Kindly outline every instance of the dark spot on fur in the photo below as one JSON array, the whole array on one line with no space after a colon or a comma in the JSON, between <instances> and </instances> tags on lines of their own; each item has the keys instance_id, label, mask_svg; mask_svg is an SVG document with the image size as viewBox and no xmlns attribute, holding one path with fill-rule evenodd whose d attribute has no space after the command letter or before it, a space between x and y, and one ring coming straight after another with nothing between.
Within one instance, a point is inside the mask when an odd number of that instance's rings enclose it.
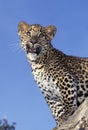
<instances>
[{"instance_id":1,"label":"dark spot on fur","mask_svg":"<svg viewBox=\"0 0 88 130\"><path fill-rule=\"evenodd\" d=\"M74 100L74 97L71 97L71 100Z\"/></svg>"},{"instance_id":2,"label":"dark spot on fur","mask_svg":"<svg viewBox=\"0 0 88 130\"><path fill-rule=\"evenodd\" d=\"M71 92L72 91L68 90L68 94L71 94Z\"/></svg>"},{"instance_id":3,"label":"dark spot on fur","mask_svg":"<svg viewBox=\"0 0 88 130\"><path fill-rule=\"evenodd\" d=\"M68 89L70 86L70 84L67 84Z\"/></svg>"},{"instance_id":4,"label":"dark spot on fur","mask_svg":"<svg viewBox=\"0 0 88 130\"><path fill-rule=\"evenodd\" d=\"M79 97L83 96L83 92L81 91L79 91L78 95Z\"/></svg>"},{"instance_id":5,"label":"dark spot on fur","mask_svg":"<svg viewBox=\"0 0 88 130\"><path fill-rule=\"evenodd\" d=\"M85 83L88 84L88 80L86 80Z\"/></svg>"},{"instance_id":6,"label":"dark spot on fur","mask_svg":"<svg viewBox=\"0 0 88 130\"><path fill-rule=\"evenodd\" d=\"M81 85L81 88L85 91L86 90L84 85Z\"/></svg>"},{"instance_id":7,"label":"dark spot on fur","mask_svg":"<svg viewBox=\"0 0 88 130\"><path fill-rule=\"evenodd\" d=\"M79 86L77 86L77 90L79 90Z\"/></svg>"},{"instance_id":8,"label":"dark spot on fur","mask_svg":"<svg viewBox=\"0 0 88 130\"><path fill-rule=\"evenodd\" d=\"M85 93L85 97L88 97L88 93Z\"/></svg>"},{"instance_id":9,"label":"dark spot on fur","mask_svg":"<svg viewBox=\"0 0 88 130\"><path fill-rule=\"evenodd\" d=\"M65 78L65 82L68 82L68 80L69 79Z\"/></svg>"}]
</instances>

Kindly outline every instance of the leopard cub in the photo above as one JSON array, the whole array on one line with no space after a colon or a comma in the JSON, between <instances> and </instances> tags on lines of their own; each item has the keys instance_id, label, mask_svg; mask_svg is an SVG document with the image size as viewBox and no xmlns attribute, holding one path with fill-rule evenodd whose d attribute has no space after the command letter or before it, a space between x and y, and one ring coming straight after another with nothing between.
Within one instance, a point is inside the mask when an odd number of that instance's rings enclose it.
<instances>
[{"instance_id":1,"label":"leopard cub","mask_svg":"<svg viewBox=\"0 0 88 130\"><path fill-rule=\"evenodd\" d=\"M51 45L51 40L53 39L56 32L56 27L52 25L46 27L40 26L42 25L36 24L30 25L25 22L20 22L18 26L18 33L21 41L21 45L25 52L28 60L31 66L33 75L34 75L34 78L38 85L45 98L47 103L51 110L52 114L54 117L56 121L57 125L61 125L63 121L67 119L77 108L84 100L88 95L88 58L84 58L72 56L67 55L53 47L52 43Z\"/></svg>"}]
</instances>

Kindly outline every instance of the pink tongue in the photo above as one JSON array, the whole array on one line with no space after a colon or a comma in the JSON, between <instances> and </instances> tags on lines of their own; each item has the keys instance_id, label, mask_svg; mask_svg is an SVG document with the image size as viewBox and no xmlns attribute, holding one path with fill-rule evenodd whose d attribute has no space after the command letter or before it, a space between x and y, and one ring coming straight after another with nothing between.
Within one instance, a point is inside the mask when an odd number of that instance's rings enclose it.
<instances>
[{"instance_id":1,"label":"pink tongue","mask_svg":"<svg viewBox=\"0 0 88 130\"><path fill-rule=\"evenodd\" d=\"M36 52L35 48L31 47L33 48L30 48L30 52Z\"/></svg>"}]
</instances>

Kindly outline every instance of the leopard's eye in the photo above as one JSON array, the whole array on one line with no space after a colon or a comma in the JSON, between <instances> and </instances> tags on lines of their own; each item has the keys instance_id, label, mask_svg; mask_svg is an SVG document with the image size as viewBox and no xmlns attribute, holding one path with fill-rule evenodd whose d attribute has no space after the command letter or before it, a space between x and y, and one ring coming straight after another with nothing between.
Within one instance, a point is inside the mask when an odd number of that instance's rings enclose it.
<instances>
[{"instance_id":1,"label":"leopard's eye","mask_svg":"<svg viewBox=\"0 0 88 130\"><path fill-rule=\"evenodd\" d=\"M31 34L29 30L28 32L27 30L26 35L30 36L30 34Z\"/></svg>"},{"instance_id":2,"label":"leopard's eye","mask_svg":"<svg viewBox=\"0 0 88 130\"><path fill-rule=\"evenodd\" d=\"M44 37L44 34L42 33L41 32L39 36L40 38Z\"/></svg>"}]
</instances>

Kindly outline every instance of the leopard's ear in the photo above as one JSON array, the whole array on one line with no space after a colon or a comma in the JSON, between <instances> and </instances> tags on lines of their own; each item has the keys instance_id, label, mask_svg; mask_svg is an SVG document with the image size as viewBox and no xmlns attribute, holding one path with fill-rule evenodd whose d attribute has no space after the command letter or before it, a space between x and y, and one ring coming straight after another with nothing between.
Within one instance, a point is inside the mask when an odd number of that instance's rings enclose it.
<instances>
[{"instance_id":1,"label":"leopard's ear","mask_svg":"<svg viewBox=\"0 0 88 130\"><path fill-rule=\"evenodd\" d=\"M54 25L50 25L50 26L44 28L46 28L46 32L50 39L52 40L55 34L57 29L56 28Z\"/></svg>"},{"instance_id":2,"label":"leopard's ear","mask_svg":"<svg viewBox=\"0 0 88 130\"><path fill-rule=\"evenodd\" d=\"M20 33L28 29L29 25L25 22L23 21L19 23L18 26L18 33L20 36Z\"/></svg>"}]
</instances>

